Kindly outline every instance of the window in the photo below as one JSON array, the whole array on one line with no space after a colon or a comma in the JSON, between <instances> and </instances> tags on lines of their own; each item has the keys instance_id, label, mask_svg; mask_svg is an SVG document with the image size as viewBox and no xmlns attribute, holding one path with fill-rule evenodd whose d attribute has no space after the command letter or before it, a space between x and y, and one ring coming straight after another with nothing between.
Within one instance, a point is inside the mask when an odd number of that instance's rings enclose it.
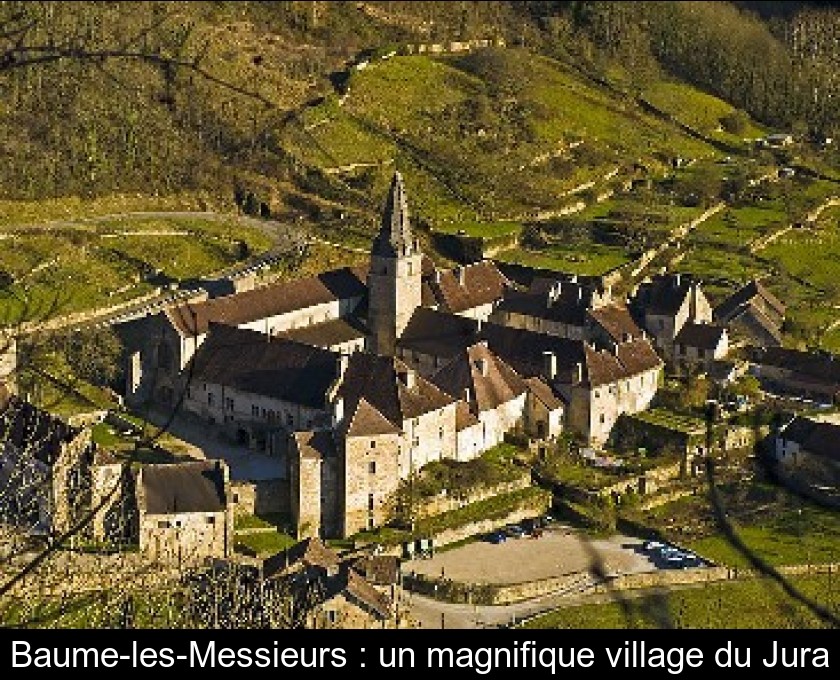
<instances>
[{"instance_id":1,"label":"window","mask_svg":"<svg viewBox=\"0 0 840 680\"><path fill-rule=\"evenodd\" d=\"M226 398L225 401L225 406L226 410L233 411L234 409L234 402L232 398Z\"/></svg>"},{"instance_id":2,"label":"window","mask_svg":"<svg viewBox=\"0 0 840 680\"><path fill-rule=\"evenodd\" d=\"M599 417L599 421L602 425L605 421L605 414L601 413Z\"/></svg>"},{"instance_id":3,"label":"window","mask_svg":"<svg viewBox=\"0 0 840 680\"><path fill-rule=\"evenodd\" d=\"M210 525L214 525L216 520L215 516L207 516L206 519L206 523Z\"/></svg>"},{"instance_id":4,"label":"window","mask_svg":"<svg viewBox=\"0 0 840 680\"><path fill-rule=\"evenodd\" d=\"M336 612L333 610L330 610L326 611L326 617L328 622L332 624L336 623Z\"/></svg>"},{"instance_id":5,"label":"window","mask_svg":"<svg viewBox=\"0 0 840 680\"><path fill-rule=\"evenodd\" d=\"M188 385L186 389L186 396L187 398L191 398L191 387Z\"/></svg>"},{"instance_id":6,"label":"window","mask_svg":"<svg viewBox=\"0 0 840 680\"><path fill-rule=\"evenodd\" d=\"M371 440L370 443L370 447L371 449L375 449L376 447L376 442L375 440Z\"/></svg>"},{"instance_id":7,"label":"window","mask_svg":"<svg viewBox=\"0 0 840 680\"><path fill-rule=\"evenodd\" d=\"M259 412L260 414L259 407L256 405L252 405L251 411L252 415L252 417L259 417Z\"/></svg>"},{"instance_id":8,"label":"window","mask_svg":"<svg viewBox=\"0 0 840 680\"><path fill-rule=\"evenodd\" d=\"M168 521L159 521L157 524L158 528L164 529L169 527L170 526Z\"/></svg>"},{"instance_id":9,"label":"window","mask_svg":"<svg viewBox=\"0 0 840 680\"><path fill-rule=\"evenodd\" d=\"M371 475L376 473L376 461L372 461L368 463L368 471Z\"/></svg>"},{"instance_id":10,"label":"window","mask_svg":"<svg viewBox=\"0 0 840 680\"><path fill-rule=\"evenodd\" d=\"M214 397L216 396L212 393L208 393L207 397L209 406L213 406L215 401Z\"/></svg>"},{"instance_id":11,"label":"window","mask_svg":"<svg viewBox=\"0 0 840 680\"><path fill-rule=\"evenodd\" d=\"M290 428L293 424L293 418L292 414L288 413L286 417L286 423Z\"/></svg>"},{"instance_id":12,"label":"window","mask_svg":"<svg viewBox=\"0 0 840 680\"><path fill-rule=\"evenodd\" d=\"M232 496L233 503L235 504L239 502L239 497L238 493L233 493Z\"/></svg>"},{"instance_id":13,"label":"window","mask_svg":"<svg viewBox=\"0 0 840 680\"><path fill-rule=\"evenodd\" d=\"M444 438L444 429L445 428L441 427L439 429L439 438L442 439Z\"/></svg>"},{"instance_id":14,"label":"window","mask_svg":"<svg viewBox=\"0 0 840 680\"><path fill-rule=\"evenodd\" d=\"M374 493L373 495L372 493L368 495L368 511L371 512L374 510Z\"/></svg>"}]
</instances>

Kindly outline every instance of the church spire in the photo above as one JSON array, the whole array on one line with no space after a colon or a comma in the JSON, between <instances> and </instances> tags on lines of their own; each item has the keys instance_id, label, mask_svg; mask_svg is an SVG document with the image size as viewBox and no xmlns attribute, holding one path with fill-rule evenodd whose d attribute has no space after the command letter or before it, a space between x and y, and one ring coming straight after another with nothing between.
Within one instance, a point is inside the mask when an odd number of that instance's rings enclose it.
<instances>
[{"instance_id":1,"label":"church spire","mask_svg":"<svg viewBox=\"0 0 840 680\"><path fill-rule=\"evenodd\" d=\"M383 212L380 230L373 244L372 255L383 257L401 257L410 255L415 251L416 245L411 233L405 189L400 172L395 171Z\"/></svg>"}]
</instances>

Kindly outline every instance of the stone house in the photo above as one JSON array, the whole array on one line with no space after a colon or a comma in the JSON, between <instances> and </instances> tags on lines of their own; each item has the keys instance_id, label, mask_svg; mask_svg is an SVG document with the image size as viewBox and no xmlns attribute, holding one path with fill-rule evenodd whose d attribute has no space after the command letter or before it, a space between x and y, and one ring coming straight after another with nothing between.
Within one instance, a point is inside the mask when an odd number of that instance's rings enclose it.
<instances>
[{"instance_id":1,"label":"stone house","mask_svg":"<svg viewBox=\"0 0 840 680\"><path fill-rule=\"evenodd\" d=\"M796 416L776 432L774 439L774 452L776 461L786 469L804 476L814 483L836 486L840 483L840 425L828 422L822 422L803 416Z\"/></svg>"},{"instance_id":2,"label":"stone house","mask_svg":"<svg viewBox=\"0 0 840 680\"><path fill-rule=\"evenodd\" d=\"M373 557L343 559L318 538L307 538L288 549L263 560L260 569L262 581L270 587L275 582L279 589L305 602L307 628L392 628L397 625L395 604L399 601L401 590L399 583L399 563L393 558Z\"/></svg>"},{"instance_id":3,"label":"stone house","mask_svg":"<svg viewBox=\"0 0 840 680\"><path fill-rule=\"evenodd\" d=\"M640 285L633 296L630 305L631 311L644 329L652 336L655 345L669 364L674 361L674 341L686 323L707 324L712 323L712 308L697 280L686 274L675 273L658 275Z\"/></svg>"},{"instance_id":4,"label":"stone house","mask_svg":"<svg viewBox=\"0 0 840 680\"><path fill-rule=\"evenodd\" d=\"M115 327L127 346L126 402L136 404L151 400L160 405L175 404L185 388L184 379L186 369L194 354L206 339L212 324L222 324L271 336L320 324L323 337L330 337L329 346L355 348L360 344L356 332L358 322L350 318L365 295L364 273L347 267L300 280L274 283L247 291L194 303L177 304L158 314ZM347 320L347 324L333 323L340 320Z\"/></svg>"},{"instance_id":5,"label":"stone house","mask_svg":"<svg viewBox=\"0 0 840 680\"><path fill-rule=\"evenodd\" d=\"M505 434L522 426L524 421L528 390L528 385L512 368L493 354L484 342L479 342L467 348L439 369L430 380L452 397L461 400L467 407L474 420L469 426L458 429L458 443L455 459L460 460L470 460L503 441Z\"/></svg>"},{"instance_id":6,"label":"stone house","mask_svg":"<svg viewBox=\"0 0 840 680\"><path fill-rule=\"evenodd\" d=\"M0 394L0 487L3 491L3 497L0 501L0 518L37 534L55 536L66 532L81 518L88 507L88 489L87 477L93 454L90 428L72 427L59 418L3 390Z\"/></svg>"},{"instance_id":7,"label":"stone house","mask_svg":"<svg viewBox=\"0 0 840 680\"><path fill-rule=\"evenodd\" d=\"M233 550L233 513L230 505L229 474L228 465L219 459L168 464L150 464L142 466L137 473L135 494L137 504L140 553L147 559L158 562L181 565L200 563L209 558L226 558Z\"/></svg>"},{"instance_id":8,"label":"stone house","mask_svg":"<svg viewBox=\"0 0 840 680\"><path fill-rule=\"evenodd\" d=\"M714 319L716 323L726 326L734 337L745 340L756 346L767 347L782 346L782 329L785 318L785 307L760 281L752 280L733 294L714 309Z\"/></svg>"},{"instance_id":9,"label":"stone house","mask_svg":"<svg viewBox=\"0 0 840 680\"><path fill-rule=\"evenodd\" d=\"M678 371L693 372L699 371L707 374L711 369L714 363L725 358L728 353L729 345L728 334L724 327L712 324L700 324L688 322L682 328L674 340L673 362Z\"/></svg>"},{"instance_id":10,"label":"stone house","mask_svg":"<svg viewBox=\"0 0 840 680\"><path fill-rule=\"evenodd\" d=\"M459 266L452 270L435 270L426 283L431 291L434 302L429 305L441 311L484 321L488 320L502 300L510 283L502 274L493 262L486 260L481 262Z\"/></svg>"}]
</instances>

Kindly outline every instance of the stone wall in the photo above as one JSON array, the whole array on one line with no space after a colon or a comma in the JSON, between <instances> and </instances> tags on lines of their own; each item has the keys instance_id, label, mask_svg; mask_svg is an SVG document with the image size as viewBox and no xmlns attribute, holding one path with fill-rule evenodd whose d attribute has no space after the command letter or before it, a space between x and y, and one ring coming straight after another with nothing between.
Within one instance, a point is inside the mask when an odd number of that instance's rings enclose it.
<instances>
[{"instance_id":1,"label":"stone wall","mask_svg":"<svg viewBox=\"0 0 840 680\"><path fill-rule=\"evenodd\" d=\"M237 481L231 482L231 493L234 516L263 515L277 513L291 513L290 484L289 480L279 478L255 481Z\"/></svg>"},{"instance_id":2,"label":"stone wall","mask_svg":"<svg viewBox=\"0 0 840 680\"><path fill-rule=\"evenodd\" d=\"M391 503L400 481L398 460L400 436L396 433L387 433L372 436L346 437L344 447L344 464L343 495L344 519L343 534L348 535L384 524L392 513Z\"/></svg>"},{"instance_id":3,"label":"stone wall","mask_svg":"<svg viewBox=\"0 0 840 680\"><path fill-rule=\"evenodd\" d=\"M530 486L531 482L529 472L523 472L522 476L516 480L486 487L481 487L473 490L465 496L461 497L450 496L444 491L441 495L419 501L417 507L417 513L420 518L436 515L451 511L482 500L502 494L516 491Z\"/></svg>"}]
</instances>

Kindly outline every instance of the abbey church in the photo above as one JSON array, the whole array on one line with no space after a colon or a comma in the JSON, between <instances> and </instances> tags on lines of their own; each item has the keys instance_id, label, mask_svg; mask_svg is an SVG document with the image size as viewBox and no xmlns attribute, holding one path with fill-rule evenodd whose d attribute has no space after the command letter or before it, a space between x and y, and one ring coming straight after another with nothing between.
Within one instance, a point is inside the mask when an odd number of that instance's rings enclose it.
<instances>
[{"instance_id":1,"label":"abbey church","mask_svg":"<svg viewBox=\"0 0 840 680\"><path fill-rule=\"evenodd\" d=\"M282 458L288 482L291 511L300 536L345 536L381 525L391 517L398 485L429 462L444 459L468 461L501 442L512 431L538 441L551 441L566 429L594 448L606 442L619 415L646 409L658 388L664 364L623 303L616 302L600 283L557 273L556 278L534 277L527 285L509 280L491 260L442 270L423 254L412 228L404 182L396 172L389 189L367 271L345 268L290 282L279 282L233 295L167 307L129 362L126 401L186 410L245 446Z\"/></svg>"}]
</instances>

